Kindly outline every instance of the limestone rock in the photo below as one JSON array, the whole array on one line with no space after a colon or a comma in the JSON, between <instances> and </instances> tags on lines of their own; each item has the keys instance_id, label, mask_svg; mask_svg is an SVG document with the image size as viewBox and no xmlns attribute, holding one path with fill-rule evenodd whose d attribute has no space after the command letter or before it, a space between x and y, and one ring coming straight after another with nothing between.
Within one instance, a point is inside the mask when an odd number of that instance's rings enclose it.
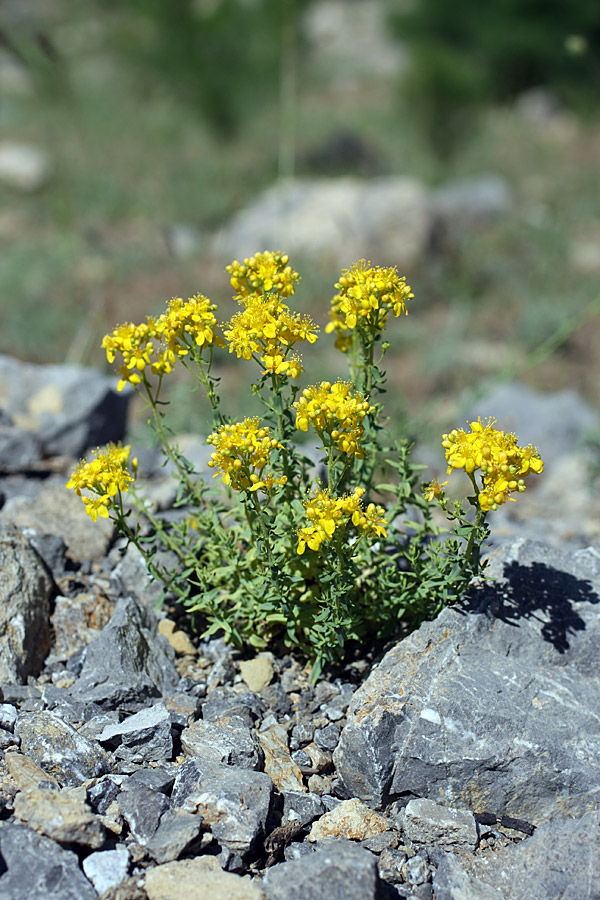
<instances>
[{"instance_id":1,"label":"limestone rock","mask_svg":"<svg viewBox=\"0 0 600 900\"><path fill-rule=\"evenodd\" d=\"M159 632L166 638L177 655L196 655L198 651L186 633L180 630L177 630L176 623L168 618L159 620L158 627Z\"/></svg>"},{"instance_id":2,"label":"limestone rock","mask_svg":"<svg viewBox=\"0 0 600 900\"><path fill-rule=\"evenodd\" d=\"M318 821L313 824L308 837L309 841L314 842L323 840L327 838L343 838L351 840L362 841L389 830L389 824L385 818L367 807L364 803L357 799L344 800L333 809L323 815Z\"/></svg>"},{"instance_id":3,"label":"limestone rock","mask_svg":"<svg viewBox=\"0 0 600 900\"><path fill-rule=\"evenodd\" d=\"M41 561L26 539L16 527L0 523L0 682L25 682L28 676L38 674L51 645L51 636L49 618L49 601L54 587Z\"/></svg>"},{"instance_id":4,"label":"limestone rock","mask_svg":"<svg viewBox=\"0 0 600 900\"><path fill-rule=\"evenodd\" d=\"M112 850L99 851L92 853L83 860L83 869L87 877L93 884L97 892L101 895L120 884L127 878L129 867L129 853L126 847L119 846Z\"/></svg>"},{"instance_id":5,"label":"limestone rock","mask_svg":"<svg viewBox=\"0 0 600 900\"><path fill-rule=\"evenodd\" d=\"M51 620L55 634L54 652L60 656L69 657L92 641L108 622L114 610L114 603L101 594L96 593L83 592L77 595L68 597L61 596L55 597L54 610Z\"/></svg>"},{"instance_id":6,"label":"limestone rock","mask_svg":"<svg viewBox=\"0 0 600 900\"><path fill-rule=\"evenodd\" d=\"M254 658L241 661L240 666L240 671L244 682L250 690L256 693L260 693L272 681L274 672L272 654L262 654Z\"/></svg>"},{"instance_id":7,"label":"limestone rock","mask_svg":"<svg viewBox=\"0 0 600 900\"><path fill-rule=\"evenodd\" d=\"M183 807L186 811L200 814L218 842L233 852L244 857L252 851L259 837L265 833L267 822L271 814L274 795L273 784L266 774L235 766L220 765L200 758L195 758L182 763L172 793L172 807Z\"/></svg>"},{"instance_id":8,"label":"limestone rock","mask_svg":"<svg viewBox=\"0 0 600 900\"><path fill-rule=\"evenodd\" d=\"M330 841L326 846L307 856L274 866L267 871L263 884L268 900L335 900L383 900L382 886L378 876L376 858L366 849L352 845L344 841Z\"/></svg>"},{"instance_id":9,"label":"limestone rock","mask_svg":"<svg viewBox=\"0 0 600 900\"><path fill-rule=\"evenodd\" d=\"M474 817L471 811L441 806L428 800L418 798L412 800L407 804L403 820L403 835L414 843L432 844L445 850L474 850L478 840L478 828Z\"/></svg>"},{"instance_id":10,"label":"limestone rock","mask_svg":"<svg viewBox=\"0 0 600 900\"><path fill-rule=\"evenodd\" d=\"M370 258L382 265L398 265L403 272L416 264L424 257L431 225L431 216L427 191L421 183L411 178L385 177L367 180L346 177L326 179L298 179L277 184L268 189L248 207L238 213L216 238L214 250L219 257L242 259L268 247L281 247L294 258L305 257L318 263L344 267L361 258Z\"/></svg>"},{"instance_id":11,"label":"limestone rock","mask_svg":"<svg viewBox=\"0 0 600 900\"><path fill-rule=\"evenodd\" d=\"M113 532L113 525L109 520L99 519L94 523L87 515L83 504L80 499L62 483L52 484L39 488L32 497L24 496L13 496L0 511L0 520L17 526L24 530L31 529L39 536L53 534L63 539L67 549L67 554L72 561L100 560L105 557Z\"/></svg>"},{"instance_id":12,"label":"limestone rock","mask_svg":"<svg viewBox=\"0 0 600 900\"><path fill-rule=\"evenodd\" d=\"M175 860L194 843L201 833L203 821L202 816L196 813L192 814L180 808L167 810L163 815L156 831L147 843L147 850L157 863L162 864Z\"/></svg>"},{"instance_id":13,"label":"limestone rock","mask_svg":"<svg viewBox=\"0 0 600 900\"><path fill-rule=\"evenodd\" d=\"M600 800L600 679L597 668L597 649L600 638L600 555L591 550L569 555L529 542L520 542L496 556L494 572L505 577L472 594L461 608L446 609L435 622L427 623L393 648L356 693L335 758L339 774L348 796L356 796L374 807L385 805L391 798L407 801L416 796L477 812L504 814L538 824L560 813L580 815Z\"/></svg>"},{"instance_id":14,"label":"limestone rock","mask_svg":"<svg viewBox=\"0 0 600 900\"><path fill-rule=\"evenodd\" d=\"M563 818L550 820L538 828L532 837L497 851L491 857L479 858L464 854L446 854L442 858L433 879L436 900L521 900L524 896L549 900L596 900L599 895L597 873L597 862L600 857L600 812L596 810L576 819Z\"/></svg>"},{"instance_id":15,"label":"limestone rock","mask_svg":"<svg viewBox=\"0 0 600 900\"><path fill-rule=\"evenodd\" d=\"M99 820L83 802L73 798L69 794L47 789L32 788L17 794L14 804L15 815L20 821L39 833L45 835L62 844L75 844L98 850L104 842L104 830Z\"/></svg>"},{"instance_id":16,"label":"limestone rock","mask_svg":"<svg viewBox=\"0 0 600 900\"><path fill-rule=\"evenodd\" d=\"M133 836L138 843L144 846L150 841L158 829L161 818L169 807L169 801L162 793L142 784L137 784L129 782L117 797L118 810L126 821Z\"/></svg>"},{"instance_id":17,"label":"limestone rock","mask_svg":"<svg viewBox=\"0 0 600 900\"><path fill-rule=\"evenodd\" d=\"M181 732L181 746L186 757L200 757L206 760L258 770L261 760L261 753L253 732L240 717L235 715L222 717L218 722L209 722L202 720L195 721Z\"/></svg>"},{"instance_id":18,"label":"limestone rock","mask_svg":"<svg viewBox=\"0 0 600 900\"><path fill-rule=\"evenodd\" d=\"M139 764L170 759L173 751L173 742L171 732L171 722L169 713L163 702L143 709L119 723L109 723L98 737L100 743L117 744L114 754L117 759L122 759L132 764Z\"/></svg>"},{"instance_id":19,"label":"limestone rock","mask_svg":"<svg viewBox=\"0 0 600 900\"><path fill-rule=\"evenodd\" d=\"M32 432L39 438L44 455L63 455L75 458L81 457L88 448L123 439L130 395L128 391L116 392L116 379L84 367L60 365L40 365L22 362L6 355L0 355L0 404L7 412L17 426Z\"/></svg>"},{"instance_id":20,"label":"limestone rock","mask_svg":"<svg viewBox=\"0 0 600 900\"><path fill-rule=\"evenodd\" d=\"M276 725L258 733L258 739L264 754L264 770L269 776L279 791L305 792L306 788L303 783L303 778L301 770L291 757L287 741L287 732L284 726Z\"/></svg>"},{"instance_id":21,"label":"limestone rock","mask_svg":"<svg viewBox=\"0 0 600 900\"><path fill-rule=\"evenodd\" d=\"M69 691L74 698L95 702L103 708L118 709L124 712L137 712L149 698L157 697L171 690L179 679L173 664L173 652L164 638L157 633L157 622L153 611L146 608L132 598L120 598L108 624L94 641L87 646L80 676Z\"/></svg>"},{"instance_id":22,"label":"limestone rock","mask_svg":"<svg viewBox=\"0 0 600 900\"><path fill-rule=\"evenodd\" d=\"M0 877L0 900L97 900L97 893L80 869L77 854L65 849L54 841L23 826L0 821L0 856L3 860L5 868Z\"/></svg>"},{"instance_id":23,"label":"limestone rock","mask_svg":"<svg viewBox=\"0 0 600 900\"><path fill-rule=\"evenodd\" d=\"M175 897L184 897L188 900L264 900L265 896L260 887L252 883L249 878L221 871L213 857L200 857L158 866L147 873L144 882L144 887L149 900L171 900Z\"/></svg>"},{"instance_id":24,"label":"limestone rock","mask_svg":"<svg viewBox=\"0 0 600 900\"><path fill-rule=\"evenodd\" d=\"M21 713L16 723L21 742L21 750L45 771L55 778L63 786L76 786L90 778L100 776L111 771L112 765L110 758L97 743L86 738L52 712L39 712L35 713Z\"/></svg>"}]
</instances>

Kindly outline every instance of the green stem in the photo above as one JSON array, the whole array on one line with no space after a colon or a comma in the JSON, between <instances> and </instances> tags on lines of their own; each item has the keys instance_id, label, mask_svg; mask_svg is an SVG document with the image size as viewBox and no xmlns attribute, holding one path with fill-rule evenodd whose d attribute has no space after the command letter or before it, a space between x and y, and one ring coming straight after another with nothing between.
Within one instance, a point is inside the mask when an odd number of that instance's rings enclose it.
<instances>
[{"instance_id":1,"label":"green stem","mask_svg":"<svg viewBox=\"0 0 600 900\"><path fill-rule=\"evenodd\" d=\"M474 488L476 496L475 500L476 508L475 519L465 551L464 562L464 567L465 571L470 571L474 576L480 572L481 531L485 523L487 512L481 509L478 501L479 493L479 489L475 477L473 473L468 473Z\"/></svg>"},{"instance_id":2,"label":"green stem","mask_svg":"<svg viewBox=\"0 0 600 900\"><path fill-rule=\"evenodd\" d=\"M153 395L149 383L144 379L144 386L149 404L152 410L155 431L159 438L162 451L170 462L175 466L180 479L184 484L197 505L201 507L201 498L198 494L195 486L189 475L188 471L182 464L178 454L176 453L168 442L162 420L162 415L158 409L157 403L157 399L160 388L160 381L156 393L156 399Z\"/></svg>"}]
</instances>

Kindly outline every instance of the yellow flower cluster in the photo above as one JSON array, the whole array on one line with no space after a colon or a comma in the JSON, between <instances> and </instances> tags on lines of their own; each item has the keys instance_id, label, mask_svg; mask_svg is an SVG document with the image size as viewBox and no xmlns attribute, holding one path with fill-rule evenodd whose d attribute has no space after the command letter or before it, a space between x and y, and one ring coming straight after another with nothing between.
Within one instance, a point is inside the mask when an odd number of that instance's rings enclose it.
<instances>
[{"instance_id":1,"label":"yellow flower cluster","mask_svg":"<svg viewBox=\"0 0 600 900\"><path fill-rule=\"evenodd\" d=\"M339 381L333 384L326 382L307 387L302 393L301 398L293 404L296 410L296 427L300 430L306 432L311 424L326 446L335 445L341 451L360 459L364 458L364 452L360 446L360 441L365 431L361 424L366 415L374 410L360 393L352 394L350 383Z\"/></svg>"},{"instance_id":2,"label":"yellow flower cluster","mask_svg":"<svg viewBox=\"0 0 600 900\"><path fill-rule=\"evenodd\" d=\"M177 359L190 353L190 340L201 348L213 343L223 346L222 340L214 335L216 320L213 312L217 307L201 295L196 295L185 302L180 298L173 298L170 302L166 313L157 318L149 317L141 324L126 323L118 326L103 338L101 346L106 352L108 362L113 363L118 353L124 361L117 370L121 377L118 386L119 392L128 383L135 387L142 382L147 367L156 375L171 373Z\"/></svg>"},{"instance_id":3,"label":"yellow flower cluster","mask_svg":"<svg viewBox=\"0 0 600 900\"><path fill-rule=\"evenodd\" d=\"M386 537L386 522L384 508L371 503L363 511L362 504L364 489L357 487L353 493L339 498L331 497L327 491L319 490L314 497L305 503L306 515L310 524L298 530L298 541L297 554L303 555L307 546L312 550L318 551L324 541L330 541L337 530L346 527L350 522L358 529L362 536Z\"/></svg>"},{"instance_id":4,"label":"yellow flower cluster","mask_svg":"<svg viewBox=\"0 0 600 900\"><path fill-rule=\"evenodd\" d=\"M222 341L215 334L216 319L214 315L215 305L200 293L185 301L181 298L174 298L169 302L167 310L157 321L157 331L169 349L173 351L176 356L186 356L189 352L188 339L194 342L197 346L201 347L215 343L222 345Z\"/></svg>"},{"instance_id":5,"label":"yellow flower cluster","mask_svg":"<svg viewBox=\"0 0 600 900\"><path fill-rule=\"evenodd\" d=\"M294 345L302 340L312 344L316 341L318 328L309 316L301 316L296 313L291 313L288 307L274 294L267 295L254 293L247 296L239 303L245 307L242 312L235 314L224 327L224 335L229 344L229 353L235 352L238 358L250 359L256 356L261 361L265 372L298 379L303 370L299 354L291 352Z\"/></svg>"},{"instance_id":6,"label":"yellow flower cluster","mask_svg":"<svg viewBox=\"0 0 600 900\"><path fill-rule=\"evenodd\" d=\"M284 297L288 297L294 293L296 283L299 279L299 274L289 266L289 256L280 252L266 251L245 259L243 265L235 259L226 269L231 275L231 285L237 293L236 299L240 300L253 294L273 291Z\"/></svg>"},{"instance_id":7,"label":"yellow flower cluster","mask_svg":"<svg viewBox=\"0 0 600 900\"><path fill-rule=\"evenodd\" d=\"M208 463L208 467L217 469L213 477L221 475L224 483L237 490L247 490L254 492L260 489L270 492L275 486L284 485L287 481L286 477L277 478L270 474L263 477L263 470L269 461L271 452L283 447L278 441L270 437L270 432L268 426L261 426L258 417L245 418L242 422L223 425L206 440L216 448Z\"/></svg>"},{"instance_id":8,"label":"yellow flower cluster","mask_svg":"<svg viewBox=\"0 0 600 900\"><path fill-rule=\"evenodd\" d=\"M534 446L519 447L515 433L506 433L495 428L496 419L488 418L483 425L480 418L470 423L470 434L459 428L443 436L442 442L448 464L448 475L455 469L463 469L470 475L477 469L482 473L483 489L479 491L477 501L480 508L484 511L494 510L508 499L515 500L508 494L525 491L525 478L531 474L541 474L544 465L539 453Z\"/></svg>"},{"instance_id":9,"label":"yellow flower cluster","mask_svg":"<svg viewBox=\"0 0 600 900\"><path fill-rule=\"evenodd\" d=\"M326 327L326 333L336 332L336 345L345 352L350 346L350 331L363 327L379 332L384 329L390 310L395 317L407 312L406 302L415 296L403 277L398 276L397 267L372 267L370 263L362 260L343 272L339 282L334 285L339 292L333 297L331 311L331 321Z\"/></svg>"},{"instance_id":10,"label":"yellow flower cluster","mask_svg":"<svg viewBox=\"0 0 600 900\"><path fill-rule=\"evenodd\" d=\"M77 495L81 497L85 505L85 510L92 520L96 521L98 517L107 518L111 499L121 492L127 492L130 483L134 481L134 477L127 469L131 447L110 443L103 449L98 448L94 457L89 461L83 459L72 473L66 487L74 490ZM87 496L83 491L90 491L93 496ZM133 459L133 469L137 463Z\"/></svg>"}]
</instances>

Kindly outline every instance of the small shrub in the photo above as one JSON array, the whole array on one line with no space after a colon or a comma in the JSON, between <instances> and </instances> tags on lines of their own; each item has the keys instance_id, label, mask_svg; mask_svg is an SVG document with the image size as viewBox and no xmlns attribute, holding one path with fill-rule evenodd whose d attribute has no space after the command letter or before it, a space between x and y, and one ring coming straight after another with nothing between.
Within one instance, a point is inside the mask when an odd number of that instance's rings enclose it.
<instances>
[{"instance_id":1,"label":"small shrub","mask_svg":"<svg viewBox=\"0 0 600 900\"><path fill-rule=\"evenodd\" d=\"M305 369L297 348L318 340L318 328L310 317L293 312L286 302L293 294L299 277L284 254L265 252L228 267L240 310L219 329L214 305L203 295L172 300L162 316L119 326L102 341L110 363L119 358L120 389L129 384L146 400L155 437L180 482L176 504L185 512L180 520L166 525L135 492L135 460L129 461L130 448L110 445L76 467L67 486L80 495L91 518L112 518L120 532L141 550L154 577L204 623L204 636L221 632L234 646L261 649L278 639L311 660L313 681L326 665L342 661L348 643L392 635L401 620L413 628L459 598L472 578L481 573L480 548L488 533L486 515L524 488L527 475L542 472L543 464L535 447L518 447L516 436L499 431L491 419L442 436L449 472L464 468L473 490L467 500L475 515L469 517L461 501L450 503L437 479L427 486L420 483L421 466L413 464L408 441L392 442L386 429L381 401L386 377L381 365L389 344L382 339L388 317L404 315L414 294L395 268L379 268L362 261L342 273L332 303L328 331L349 363L349 380L298 386ZM213 414L213 430L206 440L213 448L209 465L222 485L207 484L179 451L166 423L166 407L159 398L163 382L176 365L185 366L209 399ZM213 369L213 356L226 348L256 373L251 389L263 404L264 416L231 423L225 415ZM319 465L306 455L298 442L299 431L317 439ZM432 516L434 499L442 505L451 526L442 536ZM157 551L166 547L178 565L166 566Z\"/></svg>"}]
</instances>

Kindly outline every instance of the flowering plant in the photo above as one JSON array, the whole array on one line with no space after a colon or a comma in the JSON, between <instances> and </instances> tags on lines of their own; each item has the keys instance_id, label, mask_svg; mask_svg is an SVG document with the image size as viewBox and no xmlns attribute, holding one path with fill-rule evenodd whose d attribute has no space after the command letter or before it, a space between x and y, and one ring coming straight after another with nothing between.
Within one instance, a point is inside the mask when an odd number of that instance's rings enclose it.
<instances>
[{"instance_id":1,"label":"flowering plant","mask_svg":"<svg viewBox=\"0 0 600 900\"><path fill-rule=\"evenodd\" d=\"M384 424L380 399L386 377L380 366L389 344L381 339L388 317L404 315L414 294L395 268L374 267L363 260L341 274L326 330L349 361L349 379L308 385L301 392L298 382L304 370L298 347L316 342L319 329L311 318L291 311L285 301L294 294L298 278L286 255L267 251L227 266L240 310L219 329L215 305L201 295L171 301L162 316L119 326L102 341L110 363L119 358L119 390L128 384L146 400L156 439L179 483L176 505L182 516L167 521L135 491L135 460L129 465L130 447L111 445L79 464L66 485L80 495L91 518L112 518L120 532L144 553L150 573L202 623L204 636L219 632L237 646L260 649L277 640L307 655L315 680L325 665L341 661L349 643L392 635L400 620L410 629L459 597L472 577L481 573L480 547L488 533L486 515L525 488L525 478L542 471L543 463L534 447L519 448L516 437L496 429L494 419L470 423L471 431L455 430L442 437L449 471L464 469L475 492L468 499L475 511L471 518L457 499L451 506L437 478L427 486L420 484L420 466L411 463L409 440L392 443ZM213 413L209 483L193 470L167 426L160 387L176 364L186 367L206 393ZM252 391L262 403L263 415L231 423L222 411L212 359L219 348L256 367ZM431 500L438 500L451 524L444 535L434 521ZM317 462L302 452L301 433L316 439ZM224 489L217 494L215 478L220 478Z\"/></svg>"}]
</instances>

